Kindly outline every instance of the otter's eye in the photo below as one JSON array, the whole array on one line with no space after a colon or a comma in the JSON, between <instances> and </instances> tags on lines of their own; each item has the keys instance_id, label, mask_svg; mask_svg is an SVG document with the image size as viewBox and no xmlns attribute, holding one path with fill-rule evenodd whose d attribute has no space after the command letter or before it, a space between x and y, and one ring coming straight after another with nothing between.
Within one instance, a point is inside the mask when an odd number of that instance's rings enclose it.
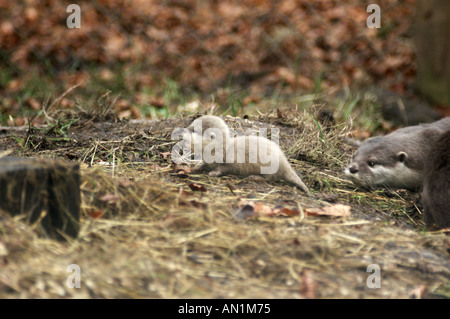
<instances>
[{"instance_id":1,"label":"otter's eye","mask_svg":"<svg viewBox=\"0 0 450 319\"><path fill-rule=\"evenodd\" d=\"M375 166L375 162L371 161L368 161L367 164L371 167Z\"/></svg>"}]
</instances>

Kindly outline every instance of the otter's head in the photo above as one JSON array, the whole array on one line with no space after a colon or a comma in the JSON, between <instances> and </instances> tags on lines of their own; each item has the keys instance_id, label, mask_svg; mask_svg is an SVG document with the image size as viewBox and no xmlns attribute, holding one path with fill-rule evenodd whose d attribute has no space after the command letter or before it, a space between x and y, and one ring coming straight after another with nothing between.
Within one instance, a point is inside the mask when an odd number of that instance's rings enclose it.
<instances>
[{"instance_id":1,"label":"otter's head","mask_svg":"<svg viewBox=\"0 0 450 319\"><path fill-rule=\"evenodd\" d=\"M209 163L219 159L223 156L227 138L230 134L229 128L221 118L214 116L206 115L195 120L182 132L182 140L179 144L182 148L185 161L196 162L206 161Z\"/></svg>"},{"instance_id":2,"label":"otter's head","mask_svg":"<svg viewBox=\"0 0 450 319\"><path fill-rule=\"evenodd\" d=\"M230 135L230 131L226 123L220 118L216 116L209 115L205 115L200 117L196 119L188 126L188 130L192 133L195 133L202 136L206 133L208 129L208 139L216 136L217 134L217 130L221 130L219 131L222 132L224 139ZM209 130L210 129L216 129L214 130ZM209 135L214 134L214 136Z\"/></svg>"},{"instance_id":3,"label":"otter's head","mask_svg":"<svg viewBox=\"0 0 450 319\"><path fill-rule=\"evenodd\" d=\"M379 186L394 188L416 189L420 186L422 173L409 167L408 153L402 147L402 145L398 145L389 141L384 137L373 137L362 143L354 155L349 165L344 171L347 177L354 183L361 186L369 188L375 188Z\"/></svg>"}]
</instances>

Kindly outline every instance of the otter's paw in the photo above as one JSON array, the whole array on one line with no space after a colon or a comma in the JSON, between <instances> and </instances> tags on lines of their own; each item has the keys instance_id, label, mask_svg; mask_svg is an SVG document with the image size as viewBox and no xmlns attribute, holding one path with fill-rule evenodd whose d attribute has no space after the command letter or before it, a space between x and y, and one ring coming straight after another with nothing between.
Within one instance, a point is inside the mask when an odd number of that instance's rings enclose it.
<instances>
[{"instance_id":1,"label":"otter's paw","mask_svg":"<svg viewBox=\"0 0 450 319\"><path fill-rule=\"evenodd\" d=\"M222 175L222 173L219 169L215 169L217 170L214 170L210 172L209 173L208 175L212 177L217 177Z\"/></svg>"}]
</instances>

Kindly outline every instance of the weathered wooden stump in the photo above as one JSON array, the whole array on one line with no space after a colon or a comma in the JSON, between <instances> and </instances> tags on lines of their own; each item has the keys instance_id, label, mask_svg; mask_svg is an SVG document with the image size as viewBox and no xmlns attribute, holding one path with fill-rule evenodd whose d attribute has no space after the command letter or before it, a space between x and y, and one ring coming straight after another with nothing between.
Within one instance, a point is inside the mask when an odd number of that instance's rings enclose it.
<instances>
[{"instance_id":1,"label":"weathered wooden stump","mask_svg":"<svg viewBox=\"0 0 450 319\"><path fill-rule=\"evenodd\" d=\"M34 159L7 157L0 159L0 209L15 215L23 215L29 223L36 225L39 234L50 238L59 239L70 237L75 238L79 231L80 185L79 165L69 164L59 160Z\"/></svg>"}]
</instances>

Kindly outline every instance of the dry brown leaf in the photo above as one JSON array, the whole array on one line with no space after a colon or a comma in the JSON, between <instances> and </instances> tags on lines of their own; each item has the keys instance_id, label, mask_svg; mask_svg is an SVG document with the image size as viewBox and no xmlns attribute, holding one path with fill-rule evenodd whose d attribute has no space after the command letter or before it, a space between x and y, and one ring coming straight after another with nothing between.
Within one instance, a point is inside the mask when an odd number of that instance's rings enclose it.
<instances>
[{"instance_id":1,"label":"dry brown leaf","mask_svg":"<svg viewBox=\"0 0 450 319\"><path fill-rule=\"evenodd\" d=\"M205 192L207 191L206 187L203 185L192 183L191 183L188 185L192 191L196 191Z\"/></svg>"},{"instance_id":2,"label":"dry brown leaf","mask_svg":"<svg viewBox=\"0 0 450 319\"><path fill-rule=\"evenodd\" d=\"M244 104L242 105L247 105L251 103L257 103L261 101L261 98L258 96L248 95L250 96L245 97L242 102Z\"/></svg>"},{"instance_id":3,"label":"dry brown leaf","mask_svg":"<svg viewBox=\"0 0 450 319\"><path fill-rule=\"evenodd\" d=\"M188 175L188 174L192 173L192 168L190 166L182 165L175 165L174 170L178 175Z\"/></svg>"},{"instance_id":4,"label":"dry brown leaf","mask_svg":"<svg viewBox=\"0 0 450 319\"><path fill-rule=\"evenodd\" d=\"M165 102L163 98L150 98L147 103L156 108L161 109L165 107Z\"/></svg>"},{"instance_id":5,"label":"dry brown leaf","mask_svg":"<svg viewBox=\"0 0 450 319\"><path fill-rule=\"evenodd\" d=\"M167 159L171 156L171 152L162 152L159 154L163 156L163 159Z\"/></svg>"},{"instance_id":6,"label":"dry brown leaf","mask_svg":"<svg viewBox=\"0 0 450 319\"><path fill-rule=\"evenodd\" d=\"M325 206L321 208L307 208L304 210L306 215L309 216L325 216L338 217L342 217L349 216L351 207L347 205L340 204L336 204L336 205L329 206Z\"/></svg>"},{"instance_id":7,"label":"dry brown leaf","mask_svg":"<svg viewBox=\"0 0 450 319\"><path fill-rule=\"evenodd\" d=\"M423 299L424 296L427 291L427 287L424 285L420 285L412 290L410 294L410 298L415 299Z\"/></svg>"},{"instance_id":8,"label":"dry brown leaf","mask_svg":"<svg viewBox=\"0 0 450 319\"><path fill-rule=\"evenodd\" d=\"M19 91L21 87L23 84L21 80L17 79L12 79L7 85L7 89L12 91L14 92Z\"/></svg>"},{"instance_id":9,"label":"dry brown leaf","mask_svg":"<svg viewBox=\"0 0 450 319\"><path fill-rule=\"evenodd\" d=\"M70 108L74 106L75 104L75 102L69 99L65 98L61 99L61 100L59 104L62 108Z\"/></svg>"},{"instance_id":10,"label":"dry brown leaf","mask_svg":"<svg viewBox=\"0 0 450 319\"><path fill-rule=\"evenodd\" d=\"M292 209L284 207L280 208L275 208L273 211L273 215L280 216L286 216L290 217L294 216L298 216L300 213L298 209Z\"/></svg>"},{"instance_id":11,"label":"dry brown leaf","mask_svg":"<svg viewBox=\"0 0 450 319\"><path fill-rule=\"evenodd\" d=\"M314 280L309 271L305 270L301 272L300 277L301 277L300 292L302 296L308 299L314 299L316 298L317 286L317 282Z\"/></svg>"},{"instance_id":12,"label":"dry brown leaf","mask_svg":"<svg viewBox=\"0 0 450 319\"><path fill-rule=\"evenodd\" d=\"M274 209L267 205L263 203L259 202L256 203L252 202L248 202L242 199L239 203L240 209L238 213L240 218L244 216L244 218L248 217L259 216L285 216L290 217L299 215L299 209L292 209L285 207L278 207Z\"/></svg>"},{"instance_id":13,"label":"dry brown leaf","mask_svg":"<svg viewBox=\"0 0 450 319\"><path fill-rule=\"evenodd\" d=\"M103 214L103 212L99 210L92 209L88 209L87 212L86 212L89 217L94 219L98 219L102 218Z\"/></svg>"},{"instance_id":14,"label":"dry brown leaf","mask_svg":"<svg viewBox=\"0 0 450 319\"><path fill-rule=\"evenodd\" d=\"M130 117L132 114L133 113L129 110L125 110L125 111L118 112L120 113L118 115L119 119L130 118Z\"/></svg>"},{"instance_id":15,"label":"dry brown leaf","mask_svg":"<svg viewBox=\"0 0 450 319\"><path fill-rule=\"evenodd\" d=\"M0 26L0 34L4 36L8 36L13 34L14 32L14 25L9 21L4 21Z\"/></svg>"},{"instance_id":16,"label":"dry brown leaf","mask_svg":"<svg viewBox=\"0 0 450 319\"><path fill-rule=\"evenodd\" d=\"M144 65L125 78L127 87L136 87L143 96L136 99L139 104L150 104L157 108L165 107L165 99L140 92L141 87L151 87L159 76L176 80L181 87L188 86L207 90L237 71L250 72L257 70L268 70L270 75L249 81L252 94L243 100L244 105L261 100L258 95L266 90L267 84L286 81L294 91L299 88L312 89L318 72L329 69L322 81L323 88L354 82L355 78L363 80L367 77L407 88L415 76L414 51L402 35L410 25L413 18L411 1L398 2L384 17L385 23L395 25L387 37L378 37L376 29L367 29L365 22L368 15L364 6L356 6L352 3L340 4L328 1L317 1L310 6L304 1L283 1L272 10L268 0L253 0L230 4L208 2L186 5L181 7L160 3L142 6L141 1L130 2L125 9L118 1L106 1L108 10L98 10L96 5L86 4L83 8L83 28L70 31L54 17L57 12L64 12L64 6L54 3L53 9L36 2L31 7L19 2L1 7L10 20L0 23L0 46L11 52L11 62L27 69L33 65L41 69L33 55L48 57L51 65L70 65L69 61L78 60L101 65L112 65L123 62L129 65L148 60L153 72L149 72L149 65ZM80 82L80 76L87 84L86 69L67 73L63 69L57 79L70 87ZM103 66L98 77L103 80L112 81L118 73ZM115 11L120 10L121 23L105 28L105 21L115 22L116 18ZM122 113L121 117L141 117L133 113ZM296 66L298 59L302 61L300 67ZM283 15L283 21L279 21L279 14Z\"/></svg>"},{"instance_id":17,"label":"dry brown leaf","mask_svg":"<svg viewBox=\"0 0 450 319\"><path fill-rule=\"evenodd\" d=\"M253 208L255 213L261 215L269 215L273 214L273 209L270 207L262 203L258 202L254 204L253 203Z\"/></svg>"}]
</instances>

